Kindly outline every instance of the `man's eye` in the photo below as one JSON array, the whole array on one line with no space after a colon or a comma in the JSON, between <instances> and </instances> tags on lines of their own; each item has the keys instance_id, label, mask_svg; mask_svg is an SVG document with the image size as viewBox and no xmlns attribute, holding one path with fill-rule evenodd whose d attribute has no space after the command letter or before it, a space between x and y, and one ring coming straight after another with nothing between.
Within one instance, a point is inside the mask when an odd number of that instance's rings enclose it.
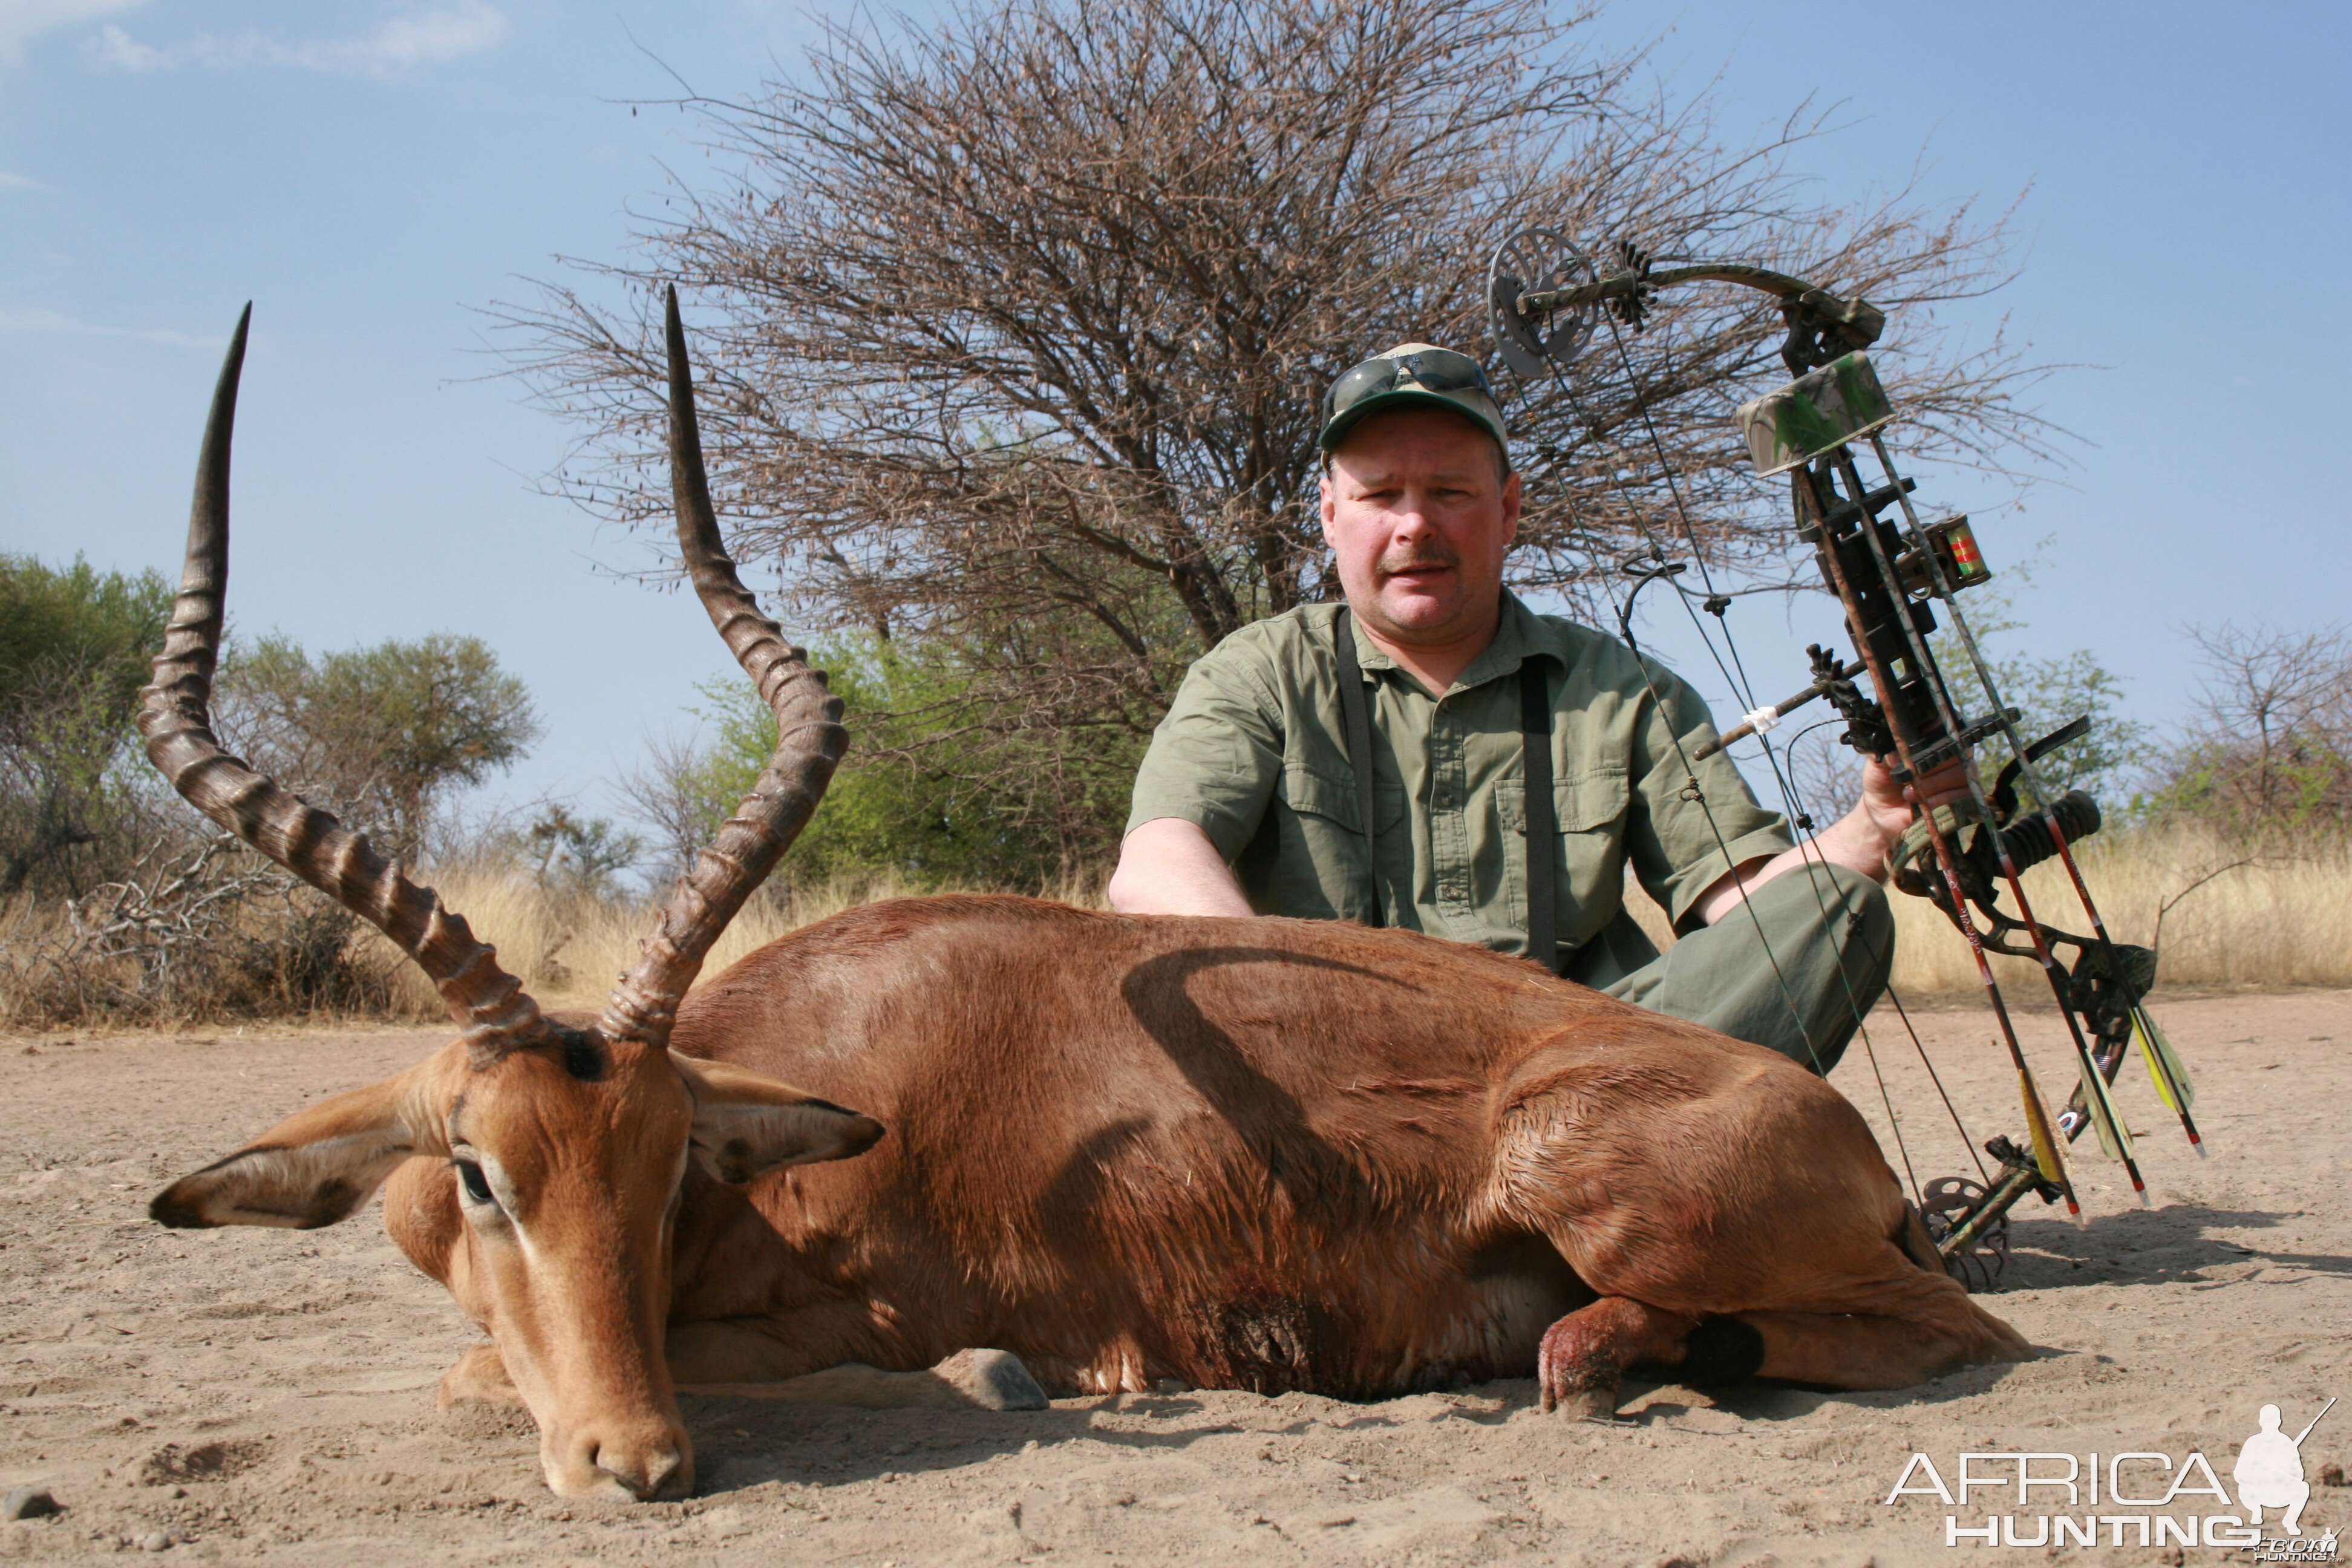
<instances>
[{"instance_id":1,"label":"man's eye","mask_svg":"<svg viewBox=\"0 0 2352 1568\"><path fill-rule=\"evenodd\" d=\"M471 1202L498 1208L497 1201L478 1163L471 1161L458 1160L453 1162L467 1196Z\"/></svg>"}]
</instances>

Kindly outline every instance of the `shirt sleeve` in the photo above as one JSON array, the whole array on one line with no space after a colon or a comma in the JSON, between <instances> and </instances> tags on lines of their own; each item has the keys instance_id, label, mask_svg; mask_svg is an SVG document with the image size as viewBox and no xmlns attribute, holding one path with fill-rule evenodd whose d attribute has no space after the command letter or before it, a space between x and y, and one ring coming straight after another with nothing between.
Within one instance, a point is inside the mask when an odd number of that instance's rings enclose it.
<instances>
[{"instance_id":1,"label":"shirt sleeve","mask_svg":"<svg viewBox=\"0 0 2352 1568\"><path fill-rule=\"evenodd\" d=\"M1706 704L1694 689L1654 661L1643 658L1660 701L1648 701L1635 743L1627 848L1639 881L1667 912L1677 933L1686 933L1699 924L1692 905L1735 866L1783 852L1793 845L1784 817L1762 808L1729 756L1723 751L1686 767L1685 758L1718 737ZM1699 799L1689 799L1695 781Z\"/></svg>"},{"instance_id":2,"label":"shirt sleeve","mask_svg":"<svg viewBox=\"0 0 2352 1568\"><path fill-rule=\"evenodd\" d=\"M1237 634L1195 662L1156 731L1137 775L1126 832L1158 818L1180 818L1200 826L1229 864L1255 836L1281 774L1284 740L1278 708L1262 674L1252 668L1264 655L1244 634Z\"/></svg>"}]
</instances>

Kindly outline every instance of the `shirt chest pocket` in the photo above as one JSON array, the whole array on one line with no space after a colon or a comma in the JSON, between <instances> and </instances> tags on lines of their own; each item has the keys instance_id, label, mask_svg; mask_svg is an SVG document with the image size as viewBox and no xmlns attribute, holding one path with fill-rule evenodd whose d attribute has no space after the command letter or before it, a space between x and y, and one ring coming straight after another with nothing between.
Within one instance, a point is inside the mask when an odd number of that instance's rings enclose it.
<instances>
[{"instance_id":1,"label":"shirt chest pocket","mask_svg":"<svg viewBox=\"0 0 2352 1568\"><path fill-rule=\"evenodd\" d=\"M1296 841L1282 844L1276 874L1286 885L1270 889L1286 913L1318 910L1322 917L1370 921L1374 881L1370 848L1360 828L1355 782L1297 762L1284 769L1281 833ZM1375 784L1373 811L1383 883L1411 877L1412 846L1405 822L1406 800L1401 789Z\"/></svg>"},{"instance_id":2,"label":"shirt chest pocket","mask_svg":"<svg viewBox=\"0 0 2352 1568\"><path fill-rule=\"evenodd\" d=\"M1558 922L1557 939L1562 948L1573 948L1591 940L1622 905L1624 824L1631 798L1627 777L1622 771L1589 770L1553 782L1555 830L1552 852ZM1509 895L1514 923L1525 929L1528 907L1525 847L1527 820L1524 781L1514 775L1498 785L1497 816L1511 842Z\"/></svg>"}]
</instances>

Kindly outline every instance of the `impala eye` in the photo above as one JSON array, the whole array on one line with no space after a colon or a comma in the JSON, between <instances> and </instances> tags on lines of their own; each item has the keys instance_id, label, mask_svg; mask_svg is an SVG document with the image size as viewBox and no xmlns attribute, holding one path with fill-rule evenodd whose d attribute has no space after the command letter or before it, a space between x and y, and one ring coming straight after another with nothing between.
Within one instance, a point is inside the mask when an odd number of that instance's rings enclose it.
<instances>
[{"instance_id":1,"label":"impala eye","mask_svg":"<svg viewBox=\"0 0 2352 1568\"><path fill-rule=\"evenodd\" d=\"M498 1204L478 1163L461 1159L453 1162L467 1196L473 1203L498 1208Z\"/></svg>"}]
</instances>

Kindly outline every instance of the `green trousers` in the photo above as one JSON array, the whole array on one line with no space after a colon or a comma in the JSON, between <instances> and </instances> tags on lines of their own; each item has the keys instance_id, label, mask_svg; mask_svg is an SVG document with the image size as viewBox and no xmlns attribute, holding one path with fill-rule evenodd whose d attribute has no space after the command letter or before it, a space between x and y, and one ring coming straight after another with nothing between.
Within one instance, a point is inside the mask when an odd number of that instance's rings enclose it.
<instances>
[{"instance_id":1,"label":"green trousers","mask_svg":"<svg viewBox=\"0 0 2352 1568\"><path fill-rule=\"evenodd\" d=\"M1570 960L1565 975L1618 998L1771 1048L1825 1076L1835 1066L1868 1010L1884 993L1891 969L1895 928L1885 893L1874 880L1848 868L1814 862L1778 876L1714 923L1682 937L1662 956L1629 914L1622 912Z\"/></svg>"}]
</instances>

